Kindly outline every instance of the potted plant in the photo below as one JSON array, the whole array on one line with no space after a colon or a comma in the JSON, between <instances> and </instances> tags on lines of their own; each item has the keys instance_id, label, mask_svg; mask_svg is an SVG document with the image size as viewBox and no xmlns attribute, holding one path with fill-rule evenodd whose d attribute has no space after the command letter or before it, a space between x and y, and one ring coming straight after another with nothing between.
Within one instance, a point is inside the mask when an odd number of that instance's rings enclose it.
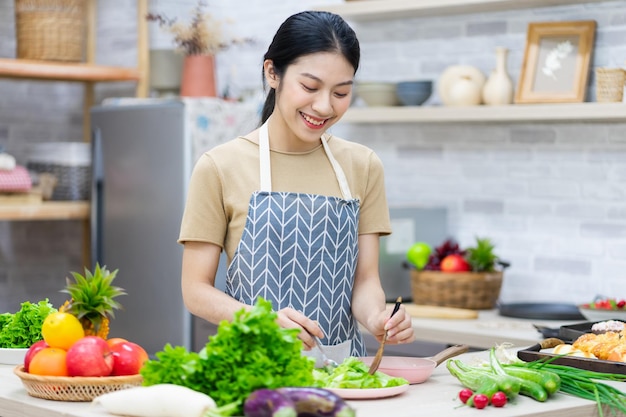
<instances>
[{"instance_id":1,"label":"potted plant","mask_svg":"<svg viewBox=\"0 0 626 417\"><path fill-rule=\"evenodd\" d=\"M162 14L149 13L145 18L149 21L157 22L161 28L173 35L173 41L176 46L176 50L184 55L180 96L193 96L216 97L215 76L215 57L217 53L235 44L251 42L251 40L235 38L225 39L222 29L222 22L213 18L213 16L204 9L208 6L204 1L199 1L192 11L189 22L179 22L174 18L170 18Z\"/></svg>"},{"instance_id":2,"label":"potted plant","mask_svg":"<svg viewBox=\"0 0 626 417\"><path fill-rule=\"evenodd\" d=\"M429 253L428 260L425 264L416 264L408 259L411 266L411 282L413 301L417 304L421 304L473 309L490 309L494 307L499 295L503 278L503 270L509 264L501 261L494 251L495 247L490 239L476 237L475 245L462 249L454 239L448 239Z\"/></svg>"}]
</instances>

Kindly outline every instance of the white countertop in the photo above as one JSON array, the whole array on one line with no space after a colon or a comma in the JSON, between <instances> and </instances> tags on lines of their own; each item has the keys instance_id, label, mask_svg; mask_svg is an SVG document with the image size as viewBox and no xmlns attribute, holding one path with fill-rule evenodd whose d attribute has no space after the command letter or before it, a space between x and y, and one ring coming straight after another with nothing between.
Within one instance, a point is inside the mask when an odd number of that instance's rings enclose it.
<instances>
[{"instance_id":1,"label":"white countertop","mask_svg":"<svg viewBox=\"0 0 626 417\"><path fill-rule=\"evenodd\" d=\"M588 417L597 415L595 403L563 394L556 394L546 402L540 403L526 397L521 396L499 409L490 406L480 411L462 405L456 398L462 386L441 364L426 382L411 386L408 391L396 397L373 400L352 400L348 402L357 410L357 417L379 417L383 416L404 417L427 416L448 417L475 417L477 412L506 417L542 416L547 417ZM99 417L110 416L103 409L88 402L63 402L40 399L28 396L19 378L13 374L13 366L3 365L0 369L0 416L5 417ZM457 358L470 363L474 360L487 358L486 351L463 354Z\"/></svg>"},{"instance_id":2,"label":"white countertop","mask_svg":"<svg viewBox=\"0 0 626 417\"><path fill-rule=\"evenodd\" d=\"M514 347L527 347L535 344L545 338L533 326L533 324L541 325L553 328L558 328L563 325L581 323L581 321L566 321L523 319L500 316L497 310L480 310L477 319L450 319L416 318L411 319L417 340L447 344L466 344L472 347L486 349L505 342L511 343Z\"/></svg>"}]
</instances>

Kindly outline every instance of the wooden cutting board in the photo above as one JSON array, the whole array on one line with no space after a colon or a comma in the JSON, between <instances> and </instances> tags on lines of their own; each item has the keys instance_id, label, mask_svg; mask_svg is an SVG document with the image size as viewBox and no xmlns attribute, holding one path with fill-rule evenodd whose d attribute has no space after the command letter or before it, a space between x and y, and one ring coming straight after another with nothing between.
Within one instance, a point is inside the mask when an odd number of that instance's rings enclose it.
<instances>
[{"instance_id":1,"label":"wooden cutting board","mask_svg":"<svg viewBox=\"0 0 626 417\"><path fill-rule=\"evenodd\" d=\"M431 318L454 319L474 319L478 318L478 311L475 310L458 308L437 306L419 305L407 303L403 304L406 310L412 317L419 318Z\"/></svg>"}]
</instances>

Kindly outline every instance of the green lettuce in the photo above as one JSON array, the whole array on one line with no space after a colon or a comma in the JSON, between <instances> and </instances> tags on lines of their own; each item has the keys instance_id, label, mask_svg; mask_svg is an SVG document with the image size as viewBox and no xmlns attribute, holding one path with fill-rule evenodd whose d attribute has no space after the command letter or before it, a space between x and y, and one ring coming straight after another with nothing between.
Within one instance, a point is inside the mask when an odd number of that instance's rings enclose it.
<instances>
[{"instance_id":1,"label":"green lettuce","mask_svg":"<svg viewBox=\"0 0 626 417\"><path fill-rule=\"evenodd\" d=\"M34 343L43 339L41 332L43 322L48 315L58 310L46 299L35 304L28 301L22 303L19 311L15 313L6 313L0 314L0 348L28 348Z\"/></svg>"},{"instance_id":2,"label":"green lettuce","mask_svg":"<svg viewBox=\"0 0 626 417\"><path fill-rule=\"evenodd\" d=\"M183 385L211 396L219 406L237 405L236 413L242 414L244 401L255 389L306 386L313 386L313 377L314 359L302 355L302 341L298 339L299 329L287 329L280 327L276 321L277 315L269 301L259 298L253 308L247 311L243 309L237 312L232 321L222 321L218 327L216 335L210 337L208 342L199 353L189 352L184 348L168 346L156 354L157 359L146 361L140 372L144 380L144 385L152 385L160 383L172 383Z\"/></svg>"},{"instance_id":3,"label":"green lettuce","mask_svg":"<svg viewBox=\"0 0 626 417\"><path fill-rule=\"evenodd\" d=\"M321 368L314 370L313 374L315 382L314 385L318 387L325 388L359 389L386 388L408 384L407 379L396 377L392 377L377 370L373 375L369 375L369 366L364 363L356 357L348 357L341 364L330 373Z\"/></svg>"}]
</instances>

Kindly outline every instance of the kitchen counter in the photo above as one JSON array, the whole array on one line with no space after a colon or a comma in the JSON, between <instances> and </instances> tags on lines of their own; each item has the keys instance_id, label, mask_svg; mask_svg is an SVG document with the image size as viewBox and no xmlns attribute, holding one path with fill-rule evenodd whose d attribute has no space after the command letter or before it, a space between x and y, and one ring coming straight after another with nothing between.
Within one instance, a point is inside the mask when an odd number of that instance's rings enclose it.
<instances>
[{"instance_id":1,"label":"kitchen counter","mask_svg":"<svg viewBox=\"0 0 626 417\"><path fill-rule=\"evenodd\" d=\"M372 400L350 400L350 404L356 409L358 417L378 417L392 415L396 417L434 416L475 417L477 412L485 413L497 413L498 417L522 417L526 416L545 417L592 417L598 415L595 403L560 393L553 396L546 403L540 403L526 397L519 397L501 409L496 409L490 406L480 411L462 405L456 397L462 386L441 364L426 382L411 386L407 392L391 398ZM53 401L34 398L27 394L19 378L13 374L13 367L4 365L0 367L0 417L100 417L111 416L101 408L85 402L74 403ZM465 353L457 358L469 363L479 359L487 359L487 351ZM619 387L625 383L614 383ZM605 415L610 415L607 409Z\"/></svg>"},{"instance_id":2,"label":"kitchen counter","mask_svg":"<svg viewBox=\"0 0 626 417\"><path fill-rule=\"evenodd\" d=\"M580 323L585 320L569 321L543 320L514 318L502 316L495 310L480 310L477 319L412 318L412 322L417 340L445 344L466 344L472 347L483 349L488 349L500 343L507 342L517 347L527 347L540 341L544 337L532 326L535 324L555 328L565 325Z\"/></svg>"}]
</instances>

